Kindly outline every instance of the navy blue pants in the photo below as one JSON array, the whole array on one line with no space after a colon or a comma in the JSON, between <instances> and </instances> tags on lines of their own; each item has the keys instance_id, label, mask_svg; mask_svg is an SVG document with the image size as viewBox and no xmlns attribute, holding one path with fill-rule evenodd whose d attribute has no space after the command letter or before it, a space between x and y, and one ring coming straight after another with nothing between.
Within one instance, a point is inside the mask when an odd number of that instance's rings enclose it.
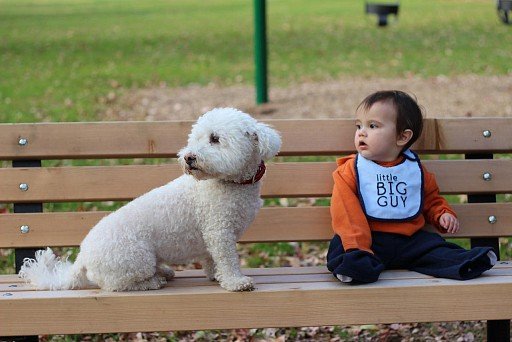
<instances>
[{"instance_id":1,"label":"navy blue pants","mask_svg":"<svg viewBox=\"0 0 512 342\"><path fill-rule=\"evenodd\" d=\"M377 281L380 274L384 269L406 269L436 277L463 280L475 278L493 266L487 254L493 248L487 247L478 247L467 250L455 244L447 242L438 234L421 230L410 236L380 232L372 232L372 250L375 254L356 249L345 252L340 237L337 235L331 240L327 256L327 266L334 276L339 274L351 277L354 283L369 283Z\"/></svg>"}]
</instances>

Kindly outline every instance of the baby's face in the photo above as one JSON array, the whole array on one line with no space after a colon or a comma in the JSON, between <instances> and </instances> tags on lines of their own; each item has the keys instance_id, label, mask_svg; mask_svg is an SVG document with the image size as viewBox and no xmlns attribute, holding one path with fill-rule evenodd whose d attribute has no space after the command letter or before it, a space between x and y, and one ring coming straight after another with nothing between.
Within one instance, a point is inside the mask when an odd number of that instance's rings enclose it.
<instances>
[{"instance_id":1,"label":"baby's face","mask_svg":"<svg viewBox=\"0 0 512 342\"><path fill-rule=\"evenodd\" d=\"M356 129L354 141L357 151L364 157L369 160L382 162L395 160L401 152L402 147L397 144L398 140L398 136L396 130L396 123L397 113L393 104L388 101L384 102L376 102L367 110L361 107L356 113Z\"/></svg>"}]
</instances>

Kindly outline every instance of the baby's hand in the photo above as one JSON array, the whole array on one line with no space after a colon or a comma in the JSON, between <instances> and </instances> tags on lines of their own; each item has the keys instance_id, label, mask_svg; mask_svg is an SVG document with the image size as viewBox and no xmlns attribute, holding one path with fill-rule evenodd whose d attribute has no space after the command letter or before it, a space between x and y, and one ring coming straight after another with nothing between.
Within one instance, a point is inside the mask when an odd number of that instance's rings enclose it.
<instances>
[{"instance_id":1,"label":"baby's hand","mask_svg":"<svg viewBox=\"0 0 512 342\"><path fill-rule=\"evenodd\" d=\"M445 213L441 215L439 219L439 223L441 227L447 230L447 233L453 233L451 234L458 232L460 228L459 225L459 221L456 217L449 213Z\"/></svg>"}]
</instances>

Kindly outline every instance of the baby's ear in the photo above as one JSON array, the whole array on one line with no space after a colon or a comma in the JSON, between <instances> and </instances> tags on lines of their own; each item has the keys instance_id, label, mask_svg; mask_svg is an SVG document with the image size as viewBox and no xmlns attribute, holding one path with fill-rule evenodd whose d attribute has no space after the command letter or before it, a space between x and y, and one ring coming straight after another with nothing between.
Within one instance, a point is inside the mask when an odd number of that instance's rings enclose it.
<instances>
[{"instance_id":1,"label":"baby's ear","mask_svg":"<svg viewBox=\"0 0 512 342\"><path fill-rule=\"evenodd\" d=\"M397 139L397 145L400 146L404 146L412 139L413 135L413 131L409 129L407 129L400 133Z\"/></svg>"},{"instance_id":2,"label":"baby's ear","mask_svg":"<svg viewBox=\"0 0 512 342\"><path fill-rule=\"evenodd\" d=\"M257 123L254 137L257 141L258 146L261 159L263 160L267 160L277 155L280 149L281 145L281 138L278 132L269 126L265 124L261 123Z\"/></svg>"}]
</instances>

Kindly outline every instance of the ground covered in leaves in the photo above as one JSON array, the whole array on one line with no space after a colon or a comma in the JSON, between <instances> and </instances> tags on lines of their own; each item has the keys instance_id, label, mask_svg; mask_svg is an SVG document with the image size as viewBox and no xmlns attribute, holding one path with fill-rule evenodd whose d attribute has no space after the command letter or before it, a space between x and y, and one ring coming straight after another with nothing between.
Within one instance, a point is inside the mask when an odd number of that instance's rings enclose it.
<instances>
[{"instance_id":1,"label":"ground covered in leaves","mask_svg":"<svg viewBox=\"0 0 512 342\"><path fill-rule=\"evenodd\" d=\"M367 325L348 327L318 327L275 329L241 329L225 331L201 331L189 333L137 333L113 335L77 336L79 341L152 341L156 342L177 341L222 341L239 342L243 341L262 342L309 341L329 341L333 342L344 341L455 341L459 342L466 341L482 341L486 338L479 332L475 333L471 331L477 326L483 330L482 323L470 323L415 324L406 325L402 324L393 324L388 326L376 325ZM53 341L60 340L59 335L49 339L42 337L40 341ZM458 330L467 330L467 332L457 333ZM73 339L72 335L67 338Z\"/></svg>"},{"instance_id":2,"label":"ground covered in leaves","mask_svg":"<svg viewBox=\"0 0 512 342\"><path fill-rule=\"evenodd\" d=\"M426 78L414 76L393 79L383 78L363 78L351 77L323 82L311 82L281 87L269 85L269 104L255 106L254 86L240 85L224 87L213 84L206 86L193 85L181 88L169 88L164 84L157 88L123 90L121 95L116 95L118 85L114 82L112 92L106 94L104 99L109 105L103 116L109 120L194 120L204 112L215 107L235 107L241 109L258 118L276 119L297 118L348 118L353 117L356 107L366 96L375 91L386 89L399 89L414 95L425 110L426 117L436 118L442 117L487 116L512 116L512 103L509 98L512 93L512 74L500 76L488 76L466 75L451 77L441 76Z\"/></svg>"}]
</instances>

